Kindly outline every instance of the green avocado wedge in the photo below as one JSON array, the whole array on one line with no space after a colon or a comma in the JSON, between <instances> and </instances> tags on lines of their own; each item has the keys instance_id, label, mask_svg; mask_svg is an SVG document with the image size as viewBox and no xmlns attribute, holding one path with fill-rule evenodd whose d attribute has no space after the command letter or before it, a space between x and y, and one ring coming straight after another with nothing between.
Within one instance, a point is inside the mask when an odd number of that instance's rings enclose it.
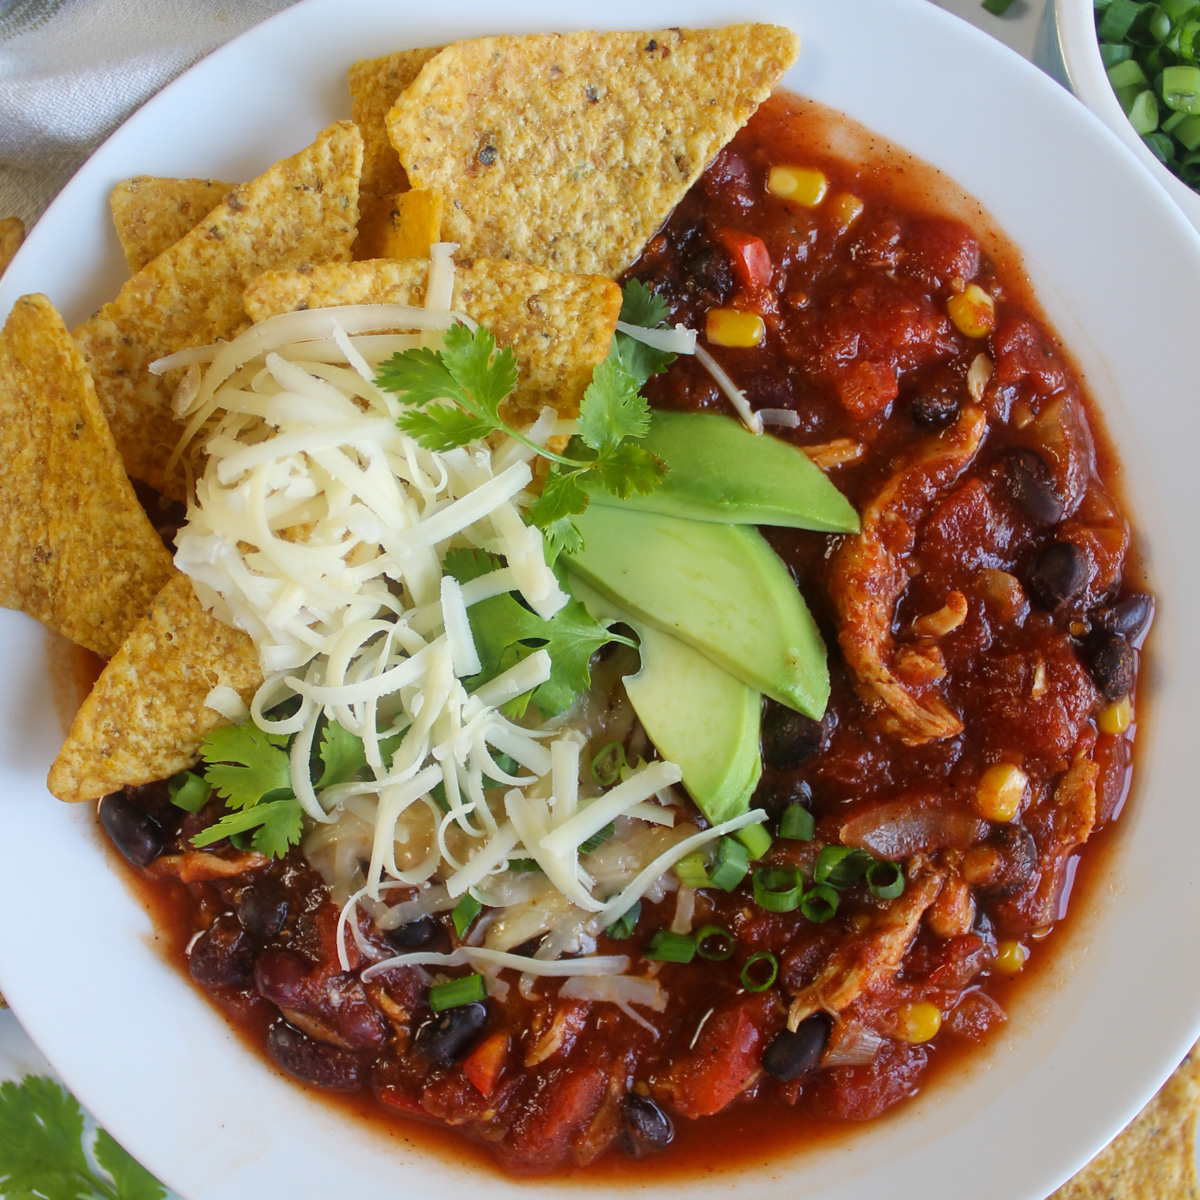
<instances>
[{"instance_id":1,"label":"green avocado wedge","mask_svg":"<svg viewBox=\"0 0 1200 1200\"><path fill-rule=\"evenodd\" d=\"M768 434L755 435L733 419L722 415L654 411L649 432L640 444L663 460L669 470L656 489L619 502L609 493L595 490L590 501L602 505L620 503L644 511L710 522L783 526L826 532L858 532L860 520L853 506L800 449Z\"/></svg>"},{"instance_id":2,"label":"green avocado wedge","mask_svg":"<svg viewBox=\"0 0 1200 1200\"><path fill-rule=\"evenodd\" d=\"M575 518L585 546L566 558L570 569L609 600L662 631L675 636L748 685L817 720L822 716L830 693L824 643L787 568L756 529L637 511L631 507L593 504Z\"/></svg>"},{"instance_id":3,"label":"green avocado wedge","mask_svg":"<svg viewBox=\"0 0 1200 1200\"><path fill-rule=\"evenodd\" d=\"M746 812L762 770L760 750L761 695L686 644L616 606L575 577L570 588L595 620L623 622L633 628L639 638L641 663L638 673L623 677L627 695L648 736L664 759L677 763L683 773L682 783L701 812L714 825Z\"/></svg>"}]
</instances>

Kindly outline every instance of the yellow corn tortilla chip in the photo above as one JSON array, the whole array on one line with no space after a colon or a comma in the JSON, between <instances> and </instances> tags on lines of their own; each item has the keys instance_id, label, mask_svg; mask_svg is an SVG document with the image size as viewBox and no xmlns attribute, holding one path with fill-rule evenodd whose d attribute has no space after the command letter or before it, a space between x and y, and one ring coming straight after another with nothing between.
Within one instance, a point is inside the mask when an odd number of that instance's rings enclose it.
<instances>
[{"instance_id":1,"label":"yellow corn tortilla chip","mask_svg":"<svg viewBox=\"0 0 1200 1200\"><path fill-rule=\"evenodd\" d=\"M34 295L18 299L0 336L0 605L20 609L90 650L108 658L115 653L173 571L170 555L144 512L125 473L87 369L59 314L44 296Z\"/></svg>"},{"instance_id":2,"label":"yellow corn tortilla chip","mask_svg":"<svg viewBox=\"0 0 1200 1200\"><path fill-rule=\"evenodd\" d=\"M120 182L110 195L110 206L117 234L131 272L136 273L161 253L187 234L235 188L236 184L204 179L178 179L141 176Z\"/></svg>"},{"instance_id":3,"label":"yellow corn tortilla chip","mask_svg":"<svg viewBox=\"0 0 1200 1200\"><path fill-rule=\"evenodd\" d=\"M48 776L48 789L62 801L95 800L124 786L162 780L194 764L205 735L228 720L204 704L211 689L219 684L234 688L248 704L262 679L257 652L249 635L224 624L203 609L187 576L177 573L156 597L147 616L136 627L106 667L80 709Z\"/></svg>"},{"instance_id":4,"label":"yellow corn tortilla chip","mask_svg":"<svg viewBox=\"0 0 1200 1200\"><path fill-rule=\"evenodd\" d=\"M1132 1123L1090 1163L1053 1194L1050 1200L1196 1200L1200 1195L1195 1163L1195 1132L1200 1099L1200 1047L1195 1049Z\"/></svg>"},{"instance_id":5,"label":"yellow corn tortilla chip","mask_svg":"<svg viewBox=\"0 0 1200 1200\"><path fill-rule=\"evenodd\" d=\"M13 216L0 219L0 275L6 269L22 243L24 239L25 232L23 223L19 218Z\"/></svg>"},{"instance_id":6,"label":"yellow corn tortilla chip","mask_svg":"<svg viewBox=\"0 0 1200 1200\"><path fill-rule=\"evenodd\" d=\"M406 190L409 183L397 154L389 140L385 123L387 114L399 95L410 85L426 62L440 50L440 46L427 49L402 50L374 59L357 61L349 68L348 79L352 102L352 116L364 138L364 155L361 185L363 191L382 196Z\"/></svg>"},{"instance_id":7,"label":"yellow corn tortilla chip","mask_svg":"<svg viewBox=\"0 0 1200 1200\"><path fill-rule=\"evenodd\" d=\"M630 265L694 181L766 97L798 55L799 41L789 30L777 26L742 24L714 30L673 29L655 33L592 33L491 37L454 44L431 59L387 115L388 130L413 187L440 189L447 197L442 236L459 243L465 255L515 258L565 271L616 276Z\"/></svg>"},{"instance_id":8,"label":"yellow corn tortilla chip","mask_svg":"<svg viewBox=\"0 0 1200 1200\"><path fill-rule=\"evenodd\" d=\"M198 346L235 334L246 323L240 297L247 284L264 270L348 259L356 230L358 185L362 151L361 137L352 122L339 122L326 129L308 149L280 162L257 179L234 189L199 225L132 277L112 302L74 332L95 380L97 392L129 474L177 499L186 492L183 469L165 470L181 431L170 406L177 375L156 377L147 370L152 361L184 348Z\"/></svg>"},{"instance_id":9,"label":"yellow corn tortilla chip","mask_svg":"<svg viewBox=\"0 0 1200 1200\"><path fill-rule=\"evenodd\" d=\"M441 193L420 188L381 197L364 193L360 194L360 214L358 234L353 250L354 260L427 258L432 245L439 241L444 199Z\"/></svg>"},{"instance_id":10,"label":"yellow corn tortilla chip","mask_svg":"<svg viewBox=\"0 0 1200 1200\"><path fill-rule=\"evenodd\" d=\"M622 301L619 287L601 276L568 275L512 261L481 259L456 265L452 305L489 329L499 345L513 348L521 375L508 411L509 420L535 419L543 406L550 405L566 416L574 416L596 365L607 356ZM389 303L423 306L430 262L426 260L376 261L314 268L307 272L273 272L262 277L246 290L245 308L255 322L281 312L346 304Z\"/></svg>"}]
</instances>

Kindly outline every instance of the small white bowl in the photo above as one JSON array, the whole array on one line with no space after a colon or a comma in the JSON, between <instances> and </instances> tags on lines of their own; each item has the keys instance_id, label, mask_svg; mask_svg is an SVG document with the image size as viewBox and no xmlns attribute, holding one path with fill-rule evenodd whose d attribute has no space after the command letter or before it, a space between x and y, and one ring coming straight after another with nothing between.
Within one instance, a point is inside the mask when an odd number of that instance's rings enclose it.
<instances>
[{"instance_id":1,"label":"small white bowl","mask_svg":"<svg viewBox=\"0 0 1200 1200\"><path fill-rule=\"evenodd\" d=\"M1054 0L1047 12L1054 25L1051 31L1050 48L1061 56L1061 62L1051 67L1062 66L1063 80L1081 101L1119 136L1179 206L1193 226L1200 230L1200 195L1172 173L1156 159L1130 124L1110 84L1100 53L1096 31L1093 0Z\"/></svg>"}]
</instances>

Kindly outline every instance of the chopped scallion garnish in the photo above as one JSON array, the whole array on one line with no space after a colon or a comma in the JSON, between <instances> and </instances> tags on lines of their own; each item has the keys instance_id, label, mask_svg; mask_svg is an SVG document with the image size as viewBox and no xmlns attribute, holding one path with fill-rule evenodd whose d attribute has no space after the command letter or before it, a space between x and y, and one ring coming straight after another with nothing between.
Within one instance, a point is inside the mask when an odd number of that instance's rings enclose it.
<instances>
[{"instance_id":1,"label":"chopped scallion garnish","mask_svg":"<svg viewBox=\"0 0 1200 1200\"><path fill-rule=\"evenodd\" d=\"M481 910L483 906L480 901L467 892L458 902L452 912L452 918L456 934L460 939Z\"/></svg>"},{"instance_id":2,"label":"chopped scallion garnish","mask_svg":"<svg viewBox=\"0 0 1200 1200\"><path fill-rule=\"evenodd\" d=\"M606 931L610 937L619 940L624 940L631 936L641 913L641 904L639 900L619 918L607 927Z\"/></svg>"},{"instance_id":3,"label":"chopped scallion garnish","mask_svg":"<svg viewBox=\"0 0 1200 1200\"><path fill-rule=\"evenodd\" d=\"M735 836L748 851L750 859L756 861L762 859L770 849L773 841L762 823L745 826L737 832Z\"/></svg>"},{"instance_id":4,"label":"chopped scallion garnish","mask_svg":"<svg viewBox=\"0 0 1200 1200\"><path fill-rule=\"evenodd\" d=\"M197 813L211 797L212 787L200 776L191 771L184 771L172 777L168 784L168 794L173 805L190 813Z\"/></svg>"},{"instance_id":5,"label":"chopped scallion garnish","mask_svg":"<svg viewBox=\"0 0 1200 1200\"><path fill-rule=\"evenodd\" d=\"M696 954L697 948L696 940L690 935L680 934L667 930L661 930L653 936L644 955L647 959L667 962L690 963Z\"/></svg>"},{"instance_id":6,"label":"chopped scallion garnish","mask_svg":"<svg viewBox=\"0 0 1200 1200\"><path fill-rule=\"evenodd\" d=\"M741 971L741 981L746 990L755 993L765 991L774 983L778 973L778 962L774 954L766 951L761 951L749 956Z\"/></svg>"},{"instance_id":7,"label":"chopped scallion garnish","mask_svg":"<svg viewBox=\"0 0 1200 1200\"><path fill-rule=\"evenodd\" d=\"M733 891L743 880L749 869L750 853L743 844L730 837L723 837L717 845L717 849L708 873L711 884L727 891Z\"/></svg>"},{"instance_id":8,"label":"chopped scallion garnish","mask_svg":"<svg viewBox=\"0 0 1200 1200\"><path fill-rule=\"evenodd\" d=\"M828 920L836 913L839 901L838 893L826 884L816 884L803 895L800 904L800 910L807 920L814 923L823 923Z\"/></svg>"},{"instance_id":9,"label":"chopped scallion garnish","mask_svg":"<svg viewBox=\"0 0 1200 1200\"><path fill-rule=\"evenodd\" d=\"M875 897L888 900L897 898L903 893L905 886L904 875L899 863L887 861L875 861L867 868L866 879L869 890Z\"/></svg>"},{"instance_id":10,"label":"chopped scallion garnish","mask_svg":"<svg viewBox=\"0 0 1200 1200\"><path fill-rule=\"evenodd\" d=\"M487 995L484 977L477 972L465 977L448 981L432 986L429 993L429 1006L435 1014L450 1008L454 1008L486 999Z\"/></svg>"},{"instance_id":11,"label":"chopped scallion garnish","mask_svg":"<svg viewBox=\"0 0 1200 1200\"><path fill-rule=\"evenodd\" d=\"M755 902L766 911L781 913L794 911L799 905L801 896L801 883L795 868L773 866L756 869L753 876L753 887Z\"/></svg>"},{"instance_id":12,"label":"chopped scallion garnish","mask_svg":"<svg viewBox=\"0 0 1200 1200\"><path fill-rule=\"evenodd\" d=\"M675 874L683 886L695 889L703 888L712 885L708 873L708 858L701 850L689 854L680 859L674 866Z\"/></svg>"},{"instance_id":13,"label":"chopped scallion garnish","mask_svg":"<svg viewBox=\"0 0 1200 1200\"><path fill-rule=\"evenodd\" d=\"M605 745L593 758L591 764L591 771L593 778L598 785L606 788L614 786L620 779L622 769L627 765L623 743L614 741Z\"/></svg>"},{"instance_id":14,"label":"chopped scallion garnish","mask_svg":"<svg viewBox=\"0 0 1200 1200\"><path fill-rule=\"evenodd\" d=\"M722 927L714 924L710 924L701 928L694 936L697 952L702 959L717 962L726 961L733 953L735 942L734 935Z\"/></svg>"},{"instance_id":15,"label":"chopped scallion garnish","mask_svg":"<svg viewBox=\"0 0 1200 1200\"><path fill-rule=\"evenodd\" d=\"M815 830L815 821L812 813L800 804L792 804L785 809L780 821L779 836L784 839L804 841L812 841Z\"/></svg>"},{"instance_id":16,"label":"chopped scallion garnish","mask_svg":"<svg viewBox=\"0 0 1200 1200\"><path fill-rule=\"evenodd\" d=\"M839 891L849 889L862 878L872 861L871 856L862 850L843 846L827 845L820 850L814 872L815 883L826 884Z\"/></svg>"}]
</instances>

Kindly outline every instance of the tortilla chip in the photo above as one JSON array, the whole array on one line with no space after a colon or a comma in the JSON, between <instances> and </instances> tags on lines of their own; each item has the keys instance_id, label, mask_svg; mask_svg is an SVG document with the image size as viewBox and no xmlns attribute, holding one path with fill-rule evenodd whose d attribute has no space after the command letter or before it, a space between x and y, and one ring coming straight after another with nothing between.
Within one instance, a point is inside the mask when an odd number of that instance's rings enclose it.
<instances>
[{"instance_id":1,"label":"tortilla chip","mask_svg":"<svg viewBox=\"0 0 1200 1200\"><path fill-rule=\"evenodd\" d=\"M110 206L118 237L132 273L136 273L161 253L187 234L235 188L236 184L202 179L176 179L139 176L119 183L110 195Z\"/></svg>"},{"instance_id":2,"label":"tortilla chip","mask_svg":"<svg viewBox=\"0 0 1200 1200\"><path fill-rule=\"evenodd\" d=\"M452 305L489 329L499 345L513 348L521 376L507 415L511 421L533 420L546 404L567 416L574 416L596 365L607 356L621 303L620 289L610 280L597 276L567 275L517 262L483 259L457 263ZM246 291L245 306L253 321L298 309L368 303L424 304L429 260L378 261L313 268L307 272L274 272L260 278Z\"/></svg>"},{"instance_id":3,"label":"tortilla chip","mask_svg":"<svg viewBox=\"0 0 1200 1200\"><path fill-rule=\"evenodd\" d=\"M202 608L188 577L178 572L159 593L150 610L109 663L80 709L47 779L49 790L62 801L95 800L124 786L162 780L194 764L205 735L228 720L204 704L208 693L218 684L234 688L248 704L263 679L255 646L248 635L224 624Z\"/></svg>"},{"instance_id":4,"label":"tortilla chip","mask_svg":"<svg viewBox=\"0 0 1200 1200\"><path fill-rule=\"evenodd\" d=\"M6 269L22 243L24 239L25 232L23 222L18 218L14 216L0 219L0 275Z\"/></svg>"},{"instance_id":5,"label":"tortilla chip","mask_svg":"<svg viewBox=\"0 0 1200 1200\"><path fill-rule=\"evenodd\" d=\"M396 99L413 81L426 62L440 50L440 46L427 49L402 50L374 59L355 62L349 69L348 79L352 100L352 116L364 138L364 156L361 184L362 190L382 196L408 189L409 183L399 158L388 137L385 119Z\"/></svg>"},{"instance_id":6,"label":"tortilla chip","mask_svg":"<svg viewBox=\"0 0 1200 1200\"><path fill-rule=\"evenodd\" d=\"M19 298L0 336L0 605L20 609L82 646L107 658L115 653L173 571L171 558L135 496L104 418L88 371L59 314L43 295Z\"/></svg>"},{"instance_id":7,"label":"tortilla chip","mask_svg":"<svg viewBox=\"0 0 1200 1200\"><path fill-rule=\"evenodd\" d=\"M440 192L416 189L381 197L364 193L360 195L360 215L357 238L353 250L354 260L428 258L431 245L439 241L443 207L443 198Z\"/></svg>"},{"instance_id":8,"label":"tortilla chip","mask_svg":"<svg viewBox=\"0 0 1200 1200\"><path fill-rule=\"evenodd\" d=\"M460 244L464 255L515 258L563 271L617 275L630 265L695 180L765 98L797 56L799 44L793 32L777 26L743 24L715 30L490 37L453 44L430 61L388 114L387 126L413 187L440 189L448 197L442 236Z\"/></svg>"},{"instance_id":9,"label":"tortilla chip","mask_svg":"<svg viewBox=\"0 0 1200 1200\"><path fill-rule=\"evenodd\" d=\"M232 336L246 324L240 298L246 285L264 270L348 259L357 224L358 177L361 166L361 138L352 122L338 122L323 132L309 149L280 162L257 179L234 189L201 223L131 278L113 301L74 332L95 380L97 392L129 474L177 499L186 492L183 469L166 472L166 463L182 431L172 416L171 401L177 374L157 378L149 373L150 362L176 351Z\"/></svg>"},{"instance_id":10,"label":"tortilla chip","mask_svg":"<svg viewBox=\"0 0 1200 1200\"><path fill-rule=\"evenodd\" d=\"M1200 1107L1200 1047L1196 1048L1133 1122L1088 1165L1053 1194L1050 1200L1196 1200L1200 1195L1195 1163L1195 1139L1197 1112Z\"/></svg>"}]
</instances>

